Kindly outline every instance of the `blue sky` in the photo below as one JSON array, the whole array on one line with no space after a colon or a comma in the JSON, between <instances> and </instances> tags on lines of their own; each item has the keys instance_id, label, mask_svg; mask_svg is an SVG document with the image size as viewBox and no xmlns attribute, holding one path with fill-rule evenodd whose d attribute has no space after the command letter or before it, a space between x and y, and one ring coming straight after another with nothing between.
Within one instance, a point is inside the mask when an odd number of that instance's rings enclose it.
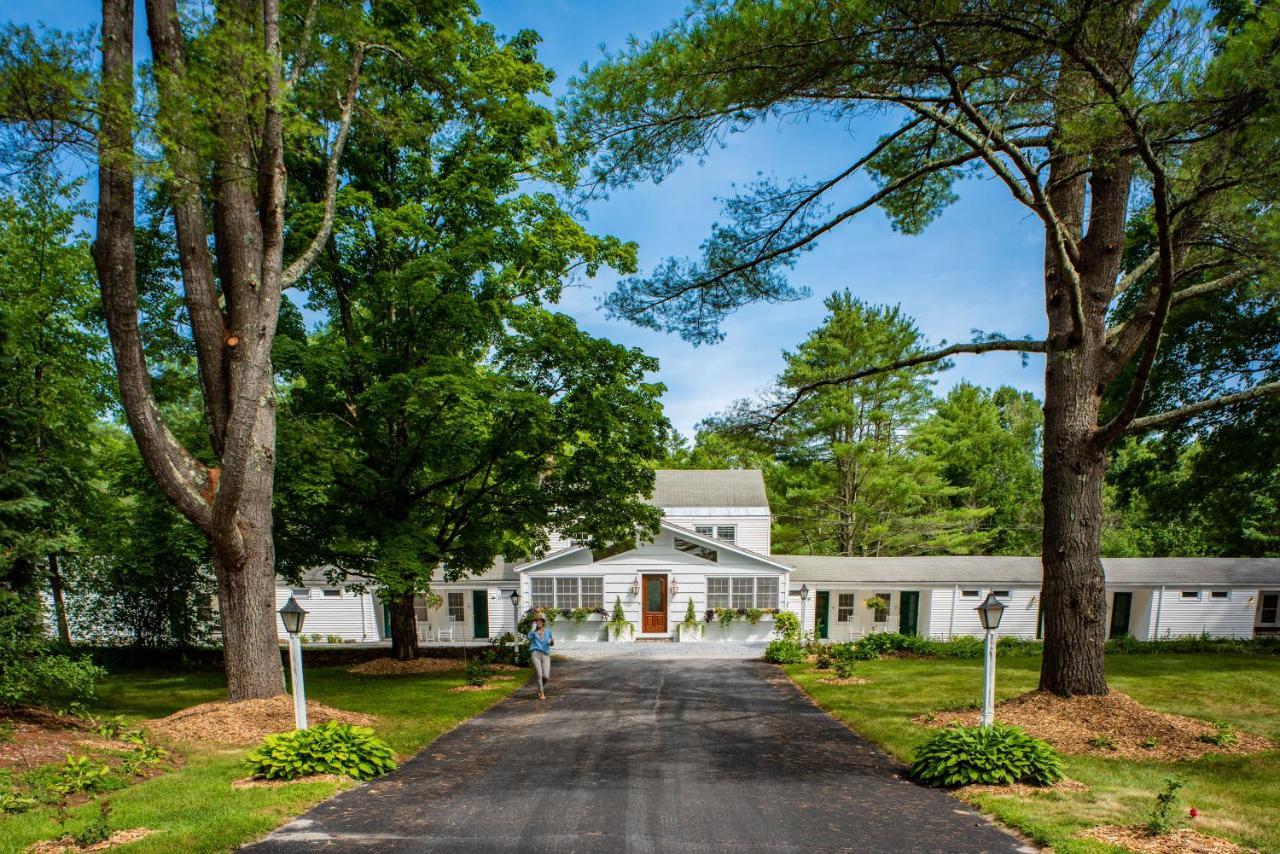
<instances>
[{"instance_id":1,"label":"blue sky","mask_svg":"<svg viewBox=\"0 0 1280 854\"><path fill-rule=\"evenodd\" d=\"M781 350L793 347L822 322L822 297L842 287L871 302L901 305L931 342L968 340L974 328L1016 337L1042 335L1045 324L1041 281L1042 233L1028 211L1012 202L1004 188L990 179L969 181L959 187L961 199L920 236L895 234L883 214L874 209L831 233L792 270L793 283L809 287L813 296L801 302L744 308L724 325L725 341L696 349L675 337L607 319L596 303L616 279L607 273L568 291L560 306L590 332L641 348L661 360L658 379L668 387L664 401L669 419L687 437L700 419L767 387L782 367ZM736 136L700 163L687 162L661 184L634 187L591 205L591 228L637 242L644 271L668 256L692 256L719 215L719 199L763 174L784 179L802 176L824 177L843 169L888 126L884 118L870 117L847 125L821 121L775 122ZM482 15L505 34L529 27L543 35L542 60L558 72L557 95L584 61L596 61L602 45L618 49L631 33L644 37L682 13L684 0L541 0L481 0ZM1004 383L1041 394L1044 360L1032 355L1025 367L1017 354L959 357L938 383L943 390L963 379L989 386ZM0 0L5 19L78 29L97 20L99 5L89 0Z\"/></svg>"}]
</instances>

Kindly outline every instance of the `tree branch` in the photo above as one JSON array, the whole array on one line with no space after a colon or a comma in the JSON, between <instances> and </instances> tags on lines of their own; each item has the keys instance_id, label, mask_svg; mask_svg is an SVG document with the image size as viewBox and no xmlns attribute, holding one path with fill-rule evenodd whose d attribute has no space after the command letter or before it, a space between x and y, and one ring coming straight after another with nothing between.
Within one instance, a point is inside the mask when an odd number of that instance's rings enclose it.
<instances>
[{"instance_id":1,"label":"tree branch","mask_svg":"<svg viewBox=\"0 0 1280 854\"><path fill-rule=\"evenodd\" d=\"M1196 415L1265 397L1280 395L1280 381L1257 386L1248 390L1193 404L1173 410L1132 420L1125 429L1125 433L1133 433L1163 427L1192 417Z\"/></svg>"},{"instance_id":2,"label":"tree branch","mask_svg":"<svg viewBox=\"0 0 1280 854\"><path fill-rule=\"evenodd\" d=\"M99 136L99 156L97 233L92 253L101 288L104 314L113 350L124 411L143 460L159 487L176 507L202 530L208 533L211 523L210 500L217 481L217 471L207 469L176 440L163 421L153 394L138 322L135 247L135 208L132 125L134 43L133 38L134 9L132 0L107 0L103 3L102 54L102 121Z\"/></svg>"},{"instance_id":3,"label":"tree branch","mask_svg":"<svg viewBox=\"0 0 1280 854\"><path fill-rule=\"evenodd\" d=\"M967 153L928 163L893 181L855 205L845 210L788 244L762 253L757 253L751 258L708 276L688 283L648 301L640 308L626 314L639 315L691 292L708 288L759 265L796 251L842 223L880 202L880 201L928 174L961 165L980 155L974 153Z\"/></svg>"},{"instance_id":4,"label":"tree branch","mask_svg":"<svg viewBox=\"0 0 1280 854\"><path fill-rule=\"evenodd\" d=\"M1042 340L1021 340L1000 339L988 341L960 343L886 364L872 367L844 375L826 378L809 383L796 389L790 398L769 417L769 424L775 423L808 396L821 388L855 381L880 374L936 362L958 354L981 354L989 352L1003 352L1042 353L1047 351L1048 343Z\"/></svg>"},{"instance_id":5,"label":"tree branch","mask_svg":"<svg viewBox=\"0 0 1280 854\"><path fill-rule=\"evenodd\" d=\"M1196 298L1212 292L1228 289L1246 280L1260 271L1253 269L1245 269L1205 282L1174 291L1170 307L1175 307ZM1107 340L1111 341L1125 332L1128 321L1116 325L1107 330Z\"/></svg>"},{"instance_id":6,"label":"tree branch","mask_svg":"<svg viewBox=\"0 0 1280 854\"><path fill-rule=\"evenodd\" d=\"M282 274L282 288L288 288L294 285L307 271L322 252L331 232L335 213L340 160L348 137L366 49L365 44L358 44L353 55L346 93L342 105L338 133L327 163L324 211L321 226L306 249Z\"/></svg>"},{"instance_id":7,"label":"tree branch","mask_svg":"<svg viewBox=\"0 0 1280 854\"><path fill-rule=\"evenodd\" d=\"M208 236L201 196L201 176L193 149L182 137L191 120L190 111L183 108L181 90L174 84L186 74L185 42L175 0L146 0L148 34L154 58L159 99L158 121L165 143L165 154L173 173L172 195L174 220L185 300L190 318L212 450L220 456L223 450L229 409L229 395L226 356L226 323L220 307L208 245Z\"/></svg>"}]
</instances>

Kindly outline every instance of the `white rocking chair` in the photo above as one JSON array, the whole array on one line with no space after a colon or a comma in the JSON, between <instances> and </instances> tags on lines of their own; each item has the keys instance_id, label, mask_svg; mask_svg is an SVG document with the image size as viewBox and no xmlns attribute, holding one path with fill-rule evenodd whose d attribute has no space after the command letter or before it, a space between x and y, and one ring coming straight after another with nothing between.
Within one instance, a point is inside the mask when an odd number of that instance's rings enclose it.
<instances>
[{"instance_id":1,"label":"white rocking chair","mask_svg":"<svg viewBox=\"0 0 1280 854\"><path fill-rule=\"evenodd\" d=\"M436 640L441 642L446 641L452 642L454 639L454 628L450 625L450 627L438 629L436 633Z\"/></svg>"}]
</instances>

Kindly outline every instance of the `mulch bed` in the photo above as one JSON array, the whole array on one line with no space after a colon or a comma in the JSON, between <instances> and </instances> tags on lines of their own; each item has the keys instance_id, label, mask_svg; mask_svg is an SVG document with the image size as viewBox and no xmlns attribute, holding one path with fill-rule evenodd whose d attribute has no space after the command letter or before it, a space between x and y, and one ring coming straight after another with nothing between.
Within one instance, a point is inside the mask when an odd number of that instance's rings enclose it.
<instances>
[{"instance_id":1,"label":"mulch bed","mask_svg":"<svg viewBox=\"0 0 1280 854\"><path fill-rule=\"evenodd\" d=\"M76 844L68 837L59 840L40 842L30 846L27 850L27 854L78 854L82 852L101 851L136 841L152 834L154 830L146 828L133 828L114 832L108 839L90 846L82 847Z\"/></svg>"},{"instance_id":2,"label":"mulch bed","mask_svg":"<svg viewBox=\"0 0 1280 854\"><path fill-rule=\"evenodd\" d=\"M857 685L870 684L871 680L859 676L839 677L835 675L821 678L817 681L822 684L835 685Z\"/></svg>"},{"instance_id":3,"label":"mulch bed","mask_svg":"<svg viewBox=\"0 0 1280 854\"><path fill-rule=\"evenodd\" d=\"M60 716L48 710L28 707L20 707L7 713L4 717L13 727L12 740L0 742L0 769L27 768L64 760L67 754L79 754L88 749L118 749L122 745L100 737L79 719Z\"/></svg>"},{"instance_id":4,"label":"mulch bed","mask_svg":"<svg viewBox=\"0 0 1280 854\"><path fill-rule=\"evenodd\" d=\"M997 704L995 718L1004 723L1020 726L1032 735L1045 740L1064 753L1122 757L1135 761L1152 760L1167 762L1195 759L1210 753L1241 755L1272 749L1275 744L1264 738L1240 731L1235 745L1219 746L1201 741L1199 736L1216 734L1216 728L1205 721L1149 709L1121 692L1113 690L1108 695L1064 698L1045 692L1031 692ZM944 726L952 722L972 726L980 722L980 710L933 713L916 717L914 722L929 726ZM1115 748L1092 746L1088 742L1099 737L1112 739ZM1155 740L1152 748L1143 746L1150 738Z\"/></svg>"},{"instance_id":5,"label":"mulch bed","mask_svg":"<svg viewBox=\"0 0 1280 854\"><path fill-rule=\"evenodd\" d=\"M212 742L229 745L245 746L256 745L267 735L292 730L294 726L293 699L288 695L282 694L269 699L249 700L233 703L226 701L211 702L181 710L161 719L146 722L145 728L153 734L170 740L188 742ZM307 717L310 725L332 721L368 726L375 721L371 716L332 708L314 701L307 701Z\"/></svg>"},{"instance_id":6,"label":"mulch bed","mask_svg":"<svg viewBox=\"0 0 1280 854\"><path fill-rule=\"evenodd\" d=\"M1149 836L1142 827L1100 826L1085 831L1080 835L1141 854L1244 854L1251 851L1225 839L1204 835L1186 828L1158 836Z\"/></svg>"}]
</instances>

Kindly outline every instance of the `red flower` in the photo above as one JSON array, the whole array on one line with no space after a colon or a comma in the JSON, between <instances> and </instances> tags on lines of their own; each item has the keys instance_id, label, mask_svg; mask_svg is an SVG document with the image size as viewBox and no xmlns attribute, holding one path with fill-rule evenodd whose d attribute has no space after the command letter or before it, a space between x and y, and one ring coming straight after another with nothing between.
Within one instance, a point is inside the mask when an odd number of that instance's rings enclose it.
<instances>
[{"instance_id":1,"label":"red flower","mask_svg":"<svg viewBox=\"0 0 1280 854\"><path fill-rule=\"evenodd\" d=\"M1197 818L1199 814L1198 810L1194 807L1190 807L1189 814L1192 819Z\"/></svg>"}]
</instances>

